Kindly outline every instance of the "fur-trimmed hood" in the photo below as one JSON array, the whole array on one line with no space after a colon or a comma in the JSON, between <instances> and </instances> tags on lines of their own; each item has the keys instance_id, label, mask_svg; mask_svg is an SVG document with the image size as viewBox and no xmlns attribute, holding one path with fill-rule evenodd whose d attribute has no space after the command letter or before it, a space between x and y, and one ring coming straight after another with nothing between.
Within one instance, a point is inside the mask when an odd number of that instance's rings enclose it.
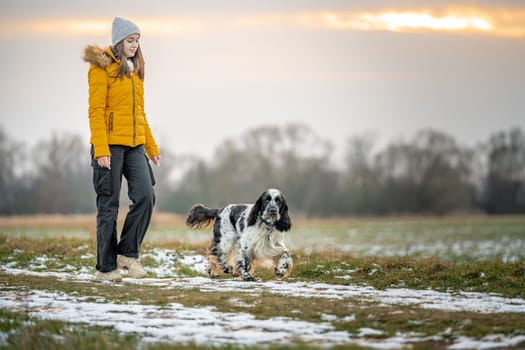
<instances>
[{"instance_id":1,"label":"fur-trimmed hood","mask_svg":"<svg viewBox=\"0 0 525 350\"><path fill-rule=\"evenodd\" d=\"M148 158L161 154L151 132L144 110L144 91L143 82L134 70L131 77L118 78L118 67L121 61L117 58L111 47L103 48L96 45L87 45L84 50L83 59L90 64L88 72L89 96L89 114L91 137L90 142L93 146L94 150L93 158L111 155L109 145L121 145L133 147L143 144Z\"/></svg>"},{"instance_id":2,"label":"fur-trimmed hood","mask_svg":"<svg viewBox=\"0 0 525 350\"><path fill-rule=\"evenodd\" d=\"M99 67L104 69L113 63L118 61L111 49L111 47L103 48L99 46L95 45L89 45L85 47L83 57L84 61Z\"/></svg>"}]
</instances>

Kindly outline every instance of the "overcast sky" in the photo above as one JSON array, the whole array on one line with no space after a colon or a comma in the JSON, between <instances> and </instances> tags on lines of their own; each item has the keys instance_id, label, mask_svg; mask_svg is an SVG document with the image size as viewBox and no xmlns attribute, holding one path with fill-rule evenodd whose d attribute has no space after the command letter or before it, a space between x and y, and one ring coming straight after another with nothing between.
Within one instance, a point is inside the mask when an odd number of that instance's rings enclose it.
<instances>
[{"instance_id":1,"label":"overcast sky","mask_svg":"<svg viewBox=\"0 0 525 350\"><path fill-rule=\"evenodd\" d=\"M421 1L159 1L43 1L3 0L0 4L0 43L2 47L0 71L0 123L12 138L31 144L56 133L71 132L81 134L88 142L89 130L87 110L87 64L81 60L83 46L94 43L106 47L110 42L111 21L115 15L134 20L142 30L141 43L146 61L145 99L148 118L161 149L209 158L220 142L257 126L304 122L324 138L331 140L341 153L348 136L372 132L383 142L410 137L421 128L434 128L450 134L468 146L486 140L491 133L515 126L525 127L525 1L426 1L424 7Z\"/></svg>"}]
</instances>

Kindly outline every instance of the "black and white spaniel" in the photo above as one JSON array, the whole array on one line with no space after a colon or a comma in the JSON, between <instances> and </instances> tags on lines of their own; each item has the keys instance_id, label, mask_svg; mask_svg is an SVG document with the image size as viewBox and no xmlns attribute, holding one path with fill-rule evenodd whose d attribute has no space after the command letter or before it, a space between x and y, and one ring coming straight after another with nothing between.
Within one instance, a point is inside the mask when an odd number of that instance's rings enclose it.
<instances>
[{"instance_id":1,"label":"black and white spaniel","mask_svg":"<svg viewBox=\"0 0 525 350\"><path fill-rule=\"evenodd\" d=\"M199 204L194 205L190 210L185 223L192 228L202 228L208 226L214 218L213 237L210 247L208 257L209 262L208 273L210 277L216 277L221 271L233 275L240 275L244 281L253 281L254 278L251 271L256 261L272 260L276 276L280 278L286 277L290 274L292 267L292 259L284 242L284 233L290 230L291 226L287 203L281 191L274 189L268 189L260 195L255 204L231 204L221 209L211 209Z\"/></svg>"}]
</instances>

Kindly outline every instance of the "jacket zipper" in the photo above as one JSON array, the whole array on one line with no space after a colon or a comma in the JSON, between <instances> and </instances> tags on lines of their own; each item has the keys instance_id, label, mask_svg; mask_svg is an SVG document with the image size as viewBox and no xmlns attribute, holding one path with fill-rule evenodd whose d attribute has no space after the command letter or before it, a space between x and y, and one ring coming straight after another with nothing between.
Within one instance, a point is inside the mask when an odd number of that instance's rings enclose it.
<instances>
[{"instance_id":1,"label":"jacket zipper","mask_svg":"<svg viewBox=\"0 0 525 350\"><path fill-rule=\"evenodd\" d=\"M109 135L111 135L113 130L114 124L114 112L111 112L109 116Z\"/></svg>"},{"instance_id":2,"label":"jacket zipper","mask_svg":"<svg viewBox=\"0 0 525 350\"><path fill-rule=\"evenodd\" d=\"M133 146L136 146L136 117L135 98L135 89L134 85L133 72L131 76L132 90L132 107L133 127Z\"/></svg>"}]
</instances>

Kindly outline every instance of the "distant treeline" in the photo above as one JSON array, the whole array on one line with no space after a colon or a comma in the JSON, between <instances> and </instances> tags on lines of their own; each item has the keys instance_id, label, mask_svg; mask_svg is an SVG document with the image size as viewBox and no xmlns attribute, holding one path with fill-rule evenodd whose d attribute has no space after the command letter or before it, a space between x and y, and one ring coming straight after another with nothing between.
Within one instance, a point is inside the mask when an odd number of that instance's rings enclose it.
<instances>
[{"instance_id":1,"label":"distant treeline","mask_svg":"<svg viewBox=\"0 0 525 350\"><path fill-rule=\"evenodd\" d=\"M420 130L411 139L392 142L382 149L376 150L374 137L368 135L349 137L344 150L345 158L337 163L333 156L334 146L330 141L322 138L306 125L293 124L282 127L262 127L250 130L238 138L225 140L215 151L212 160L206 161L192 156L176 155L163 149L162 167L154 167L156 179L157 210L184 213L195 203L203 203L209 206L220 207L233 202L252 202L267 187L279 187L285 194L292 212L312 216L384 215L397 214L438 214L476 212L492 214L525 213L525 134L520 128L496 132L475 146L460 145L452 136L437 130ZM31 148L12 140L0 127L0 215L44 213L91 213L95 211L88 144L77 134L55 134ZM128 204L123 187L122 205Z\"/></svg>"}]
</instances>

